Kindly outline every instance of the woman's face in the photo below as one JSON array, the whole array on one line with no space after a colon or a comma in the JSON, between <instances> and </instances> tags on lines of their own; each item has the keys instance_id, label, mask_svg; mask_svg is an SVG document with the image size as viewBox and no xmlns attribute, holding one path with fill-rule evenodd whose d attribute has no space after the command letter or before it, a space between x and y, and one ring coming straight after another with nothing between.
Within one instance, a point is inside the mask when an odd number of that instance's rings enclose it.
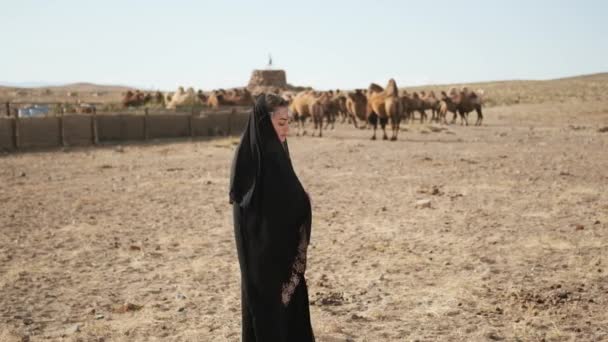
<instances>
[{"instance_id":1,"label":"woman's face","mask_svg":"<svg viewBox=\"0 0 608 342\"><path fill-rule=\"evenodd\" d=\"M285 142L288 134L289 129L288 114L288 107L277 107L271 116L271 120L274 128L281 143Z\"/></svg>"}]
</instances>

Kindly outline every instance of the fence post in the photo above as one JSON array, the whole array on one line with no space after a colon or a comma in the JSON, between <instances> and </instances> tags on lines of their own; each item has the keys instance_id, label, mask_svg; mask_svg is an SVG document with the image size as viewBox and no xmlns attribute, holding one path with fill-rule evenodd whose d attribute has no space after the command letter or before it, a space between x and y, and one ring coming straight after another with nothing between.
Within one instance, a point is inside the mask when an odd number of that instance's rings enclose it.
<instances>
[{"instance_id":1,"label":"fence post","mask_svg":"<svg viewBox=\"0 0 608 342\"><path fill-rule=\"evenodd\" d=\"M236 109L234 108L233 107L229 116L228 127L227 134L225 135L230 136L232 133L232 128L234 120L234 118L236 114Z\"/></svg>"},{"instance_id":2,"label":"fence post","mask_svg":"<svg viewBox=\"0 0 608 342\"><path fill-rule=\"evenodd\" d=\"M94 111L92 115L91 124L92 143L95 145L98 145L99 143L98 133L97 126L97 118L96 111Z\"/></svg>"},{"instance_id":3,"label":"fence post","mask_svg":"<svg viewBox=\"0 0 608 342\"><path fill-rule=\"evenodd\" d=\"M189 124L188 122L189 128L189 132L191 139L194 138L194 131L193 127L194 115L193 111L192 111L189 117Z\"/></svg>"},{"instance_id":4,"label":"fence post","mask_svg":"<svg viewBox=\"0 0 608 342\"><path fill-rule=\"evenodd\" d=\"M62 147L65 147L66 145L65 137L64 118L64 114L61 114L59 118L59 129L61 142L60 142Z\"/></svg>"},{"instance_id":5,"label":"fence post","mask_svg":"<svg viewBox=\"0 0 608 342\"><path fill-rule=\"evenodd\" d=\"M20 131L19 133L20 127L19 120L19 114L18 109L15 113L13 123L13 143L15 150L19 149L20 142L19 141Z\"/></svg>"},{"instance_id":6,"label":"fence post","mask_svg":"<svg viewBox=\"0 0 608 342\"><path fill-rule=\"evenodd\" d=\"M149 112L148 108L145 108L144 111L144 120L143 124L144 128L144 140L148 140L148 116Z\"/></svg>"}]
</instances>

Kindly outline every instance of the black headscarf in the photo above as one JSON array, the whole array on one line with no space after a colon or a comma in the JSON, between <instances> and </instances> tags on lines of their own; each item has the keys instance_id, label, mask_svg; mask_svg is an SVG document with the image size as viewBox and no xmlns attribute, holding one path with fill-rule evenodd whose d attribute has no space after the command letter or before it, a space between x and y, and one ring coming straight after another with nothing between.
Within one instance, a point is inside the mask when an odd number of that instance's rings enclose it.
<instances>
[{"instance_id":1,"label":"black headscarf","mask_svg":"<svg viewBox=\"0 0 608 342\"><path fill-rule=\"evenodd\" d=\"M273 128L268 108L263 95L258 98L236 151L232 166L230 185L230 201L233 205L234 225L237 249L241 273L243 315L251 324L257 341L284 341L286 336L284 320L286 307L281 303L281 287L290 279L300 243L304 239L310 242L311 209L308 197L295 173L290 160L286 142L282 144Z\"/></svg>"}]
</instances>

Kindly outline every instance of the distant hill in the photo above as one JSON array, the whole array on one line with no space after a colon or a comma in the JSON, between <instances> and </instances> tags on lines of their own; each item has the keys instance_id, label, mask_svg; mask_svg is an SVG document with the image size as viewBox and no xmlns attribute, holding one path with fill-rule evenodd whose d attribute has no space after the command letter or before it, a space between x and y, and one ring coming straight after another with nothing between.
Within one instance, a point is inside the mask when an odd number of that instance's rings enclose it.
<instances>
[{"instance_id":1,"label":"distant hill","mask_svg":"<svg viewBox=\"0 0 608 342\"><path fill-rule=\"evenodd\" d=\"M549 80L517 80L448 84L400 87L410 92L423 90L428 91L434 91L438 96L441 91L446 91L452 87L459 88L465 86L472 90L482 89L484 93L485 104L488 106L507 105L522 103L535 103L577 101L608 101L608 72L560 78ZM72 84L34 87L26 87L0 86L0 102L66 102L119 103L126 91L136 88L122 85L104 85L82 82Z\"/></svg>"},{"instance_id":2,"label":"distant hill","mask_svg":"<svg viewBox=\"0 0 608 342\"><path fill-rule=\"evenodd\" d=\"M83 82L61 85L57 85L41 83L26 82L20 83L0 82L0 89L7 89L16 90L21 89L25 90L46 89L50 89L72 91L92 91L90 92L99 91L125 91L131 89L135 89L134 87L115 85L106 85Z\"/></svg>"},{"instance_id":3,"label":"distant hill","mask_svg":"<svg viewBox=\"0 0 608 342\"><path fill-rule=\"evenodd\" d=\"M408 91L434 91L438 96L441 91L446 91L453 87L460 88L465 86L472 90L483 90L486 106L509 105L523 103L535 103L581 101L608 101L608 73L597 73L595 74L584 75L548 80L517 80L451 84L418 86L412 87L400 87Z\"/></svg>"},{"instance_id":4,"label":"distant hill","mask_svg":"<svg viewBox=\"0 0 608 342\"><path fill-rule=\"evenodd\" d=\"M52 85L36 87L30 87L0 86L0 102L78 102L76 101L99 103L116 103L121 101L124 93L135 88L133 87L117 85L104 85L82 82L62 85Z\"/></svg>"}]
</instances>

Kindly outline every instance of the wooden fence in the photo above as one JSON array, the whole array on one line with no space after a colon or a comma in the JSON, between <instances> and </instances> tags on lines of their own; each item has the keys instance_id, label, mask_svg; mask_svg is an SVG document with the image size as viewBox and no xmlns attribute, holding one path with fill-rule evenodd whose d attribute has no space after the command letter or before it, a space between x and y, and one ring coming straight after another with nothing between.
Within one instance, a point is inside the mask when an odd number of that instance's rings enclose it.
<instances>
[{"instance_id":1,"label":"wooden fence","mask_svg":"<svg viewBox=\"0 0 608 342\"><path fill-rule=\"evenodd\" d=\"M99 115L83 114L71 114L67 115L24 118L14 117L0 117L0 150L10 151L67 146L85 146L108 142L132 141L154 139L189 137L223 136L240 134L244 128L249 115L247 111L232 109L204 114L140 114L120 113Z\"/></svg>"}]
</instances>

